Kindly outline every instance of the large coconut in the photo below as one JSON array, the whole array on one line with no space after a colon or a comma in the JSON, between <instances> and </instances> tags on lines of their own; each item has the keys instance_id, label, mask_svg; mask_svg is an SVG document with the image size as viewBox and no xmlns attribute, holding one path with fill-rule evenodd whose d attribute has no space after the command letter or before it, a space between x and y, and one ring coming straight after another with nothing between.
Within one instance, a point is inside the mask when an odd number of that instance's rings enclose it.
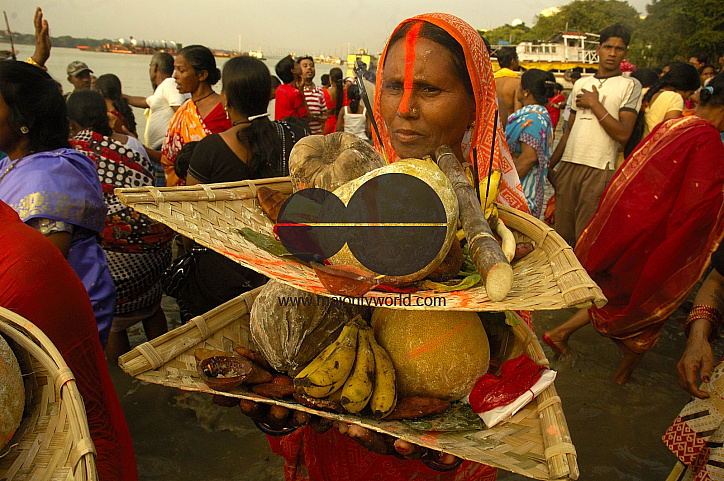
<instances>
[{"instance_id":1,"label":"large coconut","mask_svg":"<svg viewBox=\"0 0 724 481\"><path fill-rule=\"evenodd\" d=\"M250 327L252 340L257 348L274 369L294 376L301 370L328 345L336 339L346 323L358 314L367 317L368 309L362 306L355 306L342 303L332 298L319 296L299 290L275 280L270 280L262 289L255 300L250 315Z\"/></svg>"},{"instance_id":2,"label":"large coconut","mask_svg":"<svg viewBox=\"0 0 724 481\"><path fill-rule=\"evenodd\" d=\"M476 312L467 312L376 308L373 313L372 324L377 341L389 354L394 365L400 397L426 396L453 401L458 400L469 394L479 378L487 372L490 358L490 351L487 334Z\"/></svg>"},{"instance_id":3,"label":"large coconut","mask_svg":"<svg viewBox=\"0 0 724 481\"><path fill-rule=\"evenodd\" d=\"M459 210L456 194L447 176L433 162L417 159L404 159L369 172L345 184L334 191L335 196L346 206L345 220L351 224L380 223L378 227L349 229L345 234L347 243L335 254L329 258L330 263L352 265L386 277L383 282L387 284L404 285L424 278L440 265L449 251L455 236ZM349 248L356 241L355 247Z\"/></svg>"},{"instance_id":4,"label":"large coconut","mask_svg":"<svg viewBox=\"0 0 724 481\"><path fill-rule=\"evenodd\" d=\"M19 426L21 422L25 403L25 393L23 381L19 365L17 360L13 352L7 342L0 335L0 451L8 443Z\"/></svg>"}]
</instances>

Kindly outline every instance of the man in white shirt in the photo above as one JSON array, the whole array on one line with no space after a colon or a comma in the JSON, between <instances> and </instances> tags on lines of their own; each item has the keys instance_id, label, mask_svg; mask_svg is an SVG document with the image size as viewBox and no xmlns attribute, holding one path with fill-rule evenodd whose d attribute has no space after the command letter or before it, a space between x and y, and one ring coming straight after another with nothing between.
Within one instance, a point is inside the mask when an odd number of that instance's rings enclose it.
<instances>
[{"instance_id":1,"label":"man in white shirt","mask_svg":"<svg viewBox=\"0 0 724 481\"><path fill-rule=\"evenodd\" d=\"M304 94L309 114L309 126L313 135L322 135L324 132L324 125L328 116L326 102L324 96L323 89L314 84L313 79L316 73L313 58L308 56L302 57L297 61L302 70L302 78L304 82Z\"/></svg>"},{"instance_id":2,"label":"man in white shirt","mask_svg":"<svg viewBox=\"0 0 724 481\"><path fill-rule=\"evenodd\" d=\"M551 158L550 165L551 170L561 160L561 165L553 177L553 183L556 190L555 229L569 245L574 246L581 233L595 213L602 194L613 176L619 148L627 142L632 132L641 104L641 84L634 78L622 75L619 65L627 57L631 31L618 24L602 30L597 49L599 57L599 70L595 75L577 81L571 93L574 99L569 120L569 127L564 133Z\"/></svg>"},{"instance_id":3,"label":"man in white shirt","mask_svg":"<svg viewBox=\"0 0 724 481\"><path fill-rule=\"evenodd\" d=\"M189 98L189 94L180 94L172 77L174 59L169 53L159 52L152 57L149 69L149 75L155 93L148 97L123 96L134 107L151 109L148 117L145 132L145 145L153 150L160 150L167 131L169 123L175 112L185 100Z\"/></svg>"}]
</instances>

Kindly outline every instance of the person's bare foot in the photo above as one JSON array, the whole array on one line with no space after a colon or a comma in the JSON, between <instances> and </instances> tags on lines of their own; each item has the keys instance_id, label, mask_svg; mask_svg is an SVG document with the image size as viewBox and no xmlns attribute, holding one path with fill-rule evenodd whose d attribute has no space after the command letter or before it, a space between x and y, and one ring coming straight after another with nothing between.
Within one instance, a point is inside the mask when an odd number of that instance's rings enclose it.
<instances>
[{"instance_id":1,"label":"person's bare foot","mask_svg":"<svg viewBox=\"0 0 724 481\"><path fill-rule=\"evenodd\" d=\"M637 353L630 349L622 341L614 341L619 348L623 352L624 356L618 368L612 378L613 381L620 384L625 384L630 381L632 372L638 364L643 356L643 353Z\"/></svg>"},{"instance_id":2,"label":"person's bare foot","mask_svg":"<svg viewBox=\"0 0 724 481\"><path fill-rule=\"evenodd\" d=\"M550 346L556 354L560 357L565 357L571 355L570 349L567 342L567 338L557 337L554 330L545 332L542 337L544 342Z\"/></svg>"},{"instance_id":3,"label":"person's bare foot","mask_svg":"<svg viewBox=\"0 0 724 481\"><path fill-rule=\"evenodd\" d=\"M589 323L588 311L584 309L578 309L568 320L556 327L548 331L542 336L545 343L549 345L560 357L565 357L571 354L568 344L568 338L579 329Z\"/></svg>"}]
</instances>

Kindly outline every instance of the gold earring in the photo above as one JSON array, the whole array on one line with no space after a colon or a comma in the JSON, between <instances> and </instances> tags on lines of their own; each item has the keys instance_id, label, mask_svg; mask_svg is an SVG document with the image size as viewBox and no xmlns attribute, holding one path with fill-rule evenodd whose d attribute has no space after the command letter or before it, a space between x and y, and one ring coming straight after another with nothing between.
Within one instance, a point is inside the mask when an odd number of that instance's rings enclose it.
<instances>
[{"instance_id":1,"label":"gold earring","mask_svg":"<svg viewBox=\"0 0 724 481\"><path fill-rule=\"evenodd\" d=\"M26 126L21 126L20 129L21 133L24 134L28 134L29 132L29 128Z\"/></svg>"}]
</instances>

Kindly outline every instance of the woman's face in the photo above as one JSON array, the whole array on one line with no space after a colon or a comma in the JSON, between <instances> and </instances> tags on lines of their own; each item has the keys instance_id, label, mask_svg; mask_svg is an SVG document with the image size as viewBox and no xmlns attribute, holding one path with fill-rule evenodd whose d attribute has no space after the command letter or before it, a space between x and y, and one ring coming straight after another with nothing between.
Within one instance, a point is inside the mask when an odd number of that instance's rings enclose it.
<instances>
[{"instance_id":1,"label":"woman's face","mask_svg":"<svg viewBox=\"0 0 724 481\"><path fill-rule=\"evenodd\" d=\"M177 88L181 94L192 93L197 89L203 77L205 78L206 71L203 71L201 75L197 73L190 63L186 60L184 56L179 54L175 57L174 64L173 78L176 82Z\"/></svg>"},{"instance_id":2,"label":"woman's face","mask_svg":"<svg viewBox=\"0 0 724 481\"><path fill-rule=\"evenodd\" d=\"M445 47L429 39L418 38L415 45L415 59L413 67L408 70L405 55L405 40L398 41L389 48L384 66L380 100L380 111L389 132L392 147L400 158L422 158L427 155L432 155L439 146L448 145L462 158L461 141L467 128L475 118L475 102L466 92L462 81L455 73L452 55Z\"/></svg>"},{"instance_id":3,"label":"woman's face","mask_svg":"<svg viewBox=\"0 0 724 481\"><path fill-rule=\"evenodd\" d=\"M700 78L702 86L704 86L707 79L711 78L715 76L715 72L714 68L710 66L703 69L702 73L700 74Z\"/></svg>"},{"instance_id":4,"label":"woman's face","mask_svg":"<svg viewBox=\"0 0 724 481\"><path fill-rule=\"evenodd\" d=\"M522 104L523 104L526 97L525 92L521 84L519 83L515 93L516 97L517 100Z\"/></svg>"}]
</instances>

